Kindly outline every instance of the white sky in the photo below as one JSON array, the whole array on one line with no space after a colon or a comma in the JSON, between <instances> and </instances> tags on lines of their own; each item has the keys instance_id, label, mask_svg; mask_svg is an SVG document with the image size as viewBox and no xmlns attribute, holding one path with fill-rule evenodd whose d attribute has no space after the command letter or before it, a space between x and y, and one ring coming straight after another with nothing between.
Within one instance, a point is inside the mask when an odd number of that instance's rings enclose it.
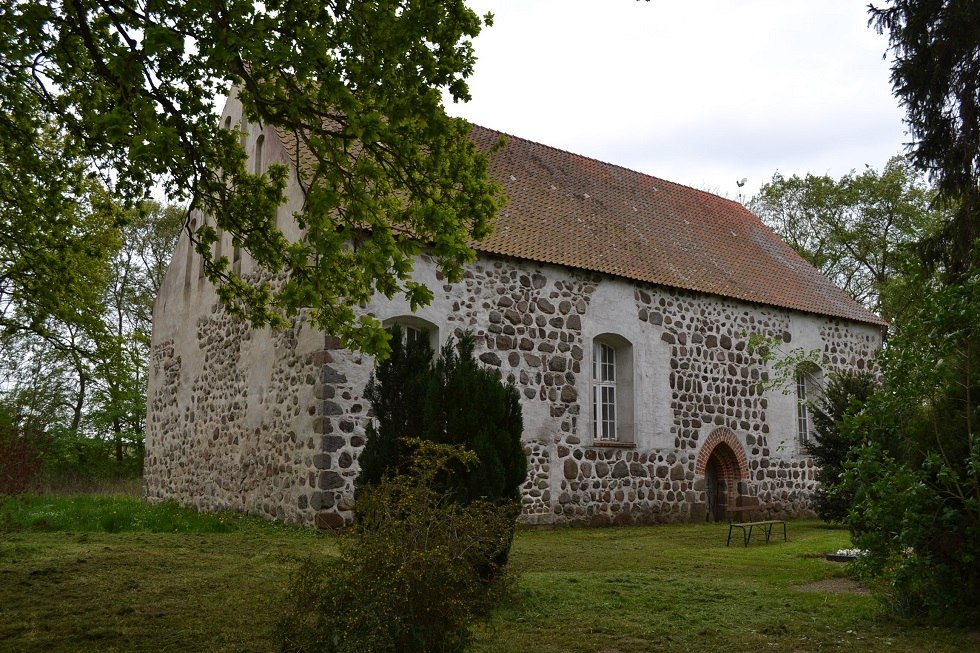
<instances>
[{"instance_id":1,"label":"white sky","mask_svg":"<svg viewBox=\"0 0 980 653\"><path fill-rule=\"evenodd\" d=\"M469 86L474 100L465 104L446 103L449 112L480 125L736 199L736 179L749 178L742 195L747 199L778 170L784 175L827 174L837 177L866 165L880 169L891 156L902 152L906 137L902 111L891 93L887 39L869 27L865 0L469 0L468 5L481 15L492 11L495 23L474 41L478 62Z\"/></svg>"}]
</instances>

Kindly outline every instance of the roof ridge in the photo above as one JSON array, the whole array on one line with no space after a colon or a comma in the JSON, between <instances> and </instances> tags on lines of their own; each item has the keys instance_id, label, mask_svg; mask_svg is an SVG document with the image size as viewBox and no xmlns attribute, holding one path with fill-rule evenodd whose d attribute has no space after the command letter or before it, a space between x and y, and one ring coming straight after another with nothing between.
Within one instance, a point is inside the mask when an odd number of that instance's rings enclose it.
<instances>
[{"instance_id":1,"label":"roof ridge","mask_svg":"<svg viewBox=\"0 0 980 653\"><path fill-rule=\"evenodd\" d=\"M494 133L525 142L529 144L545 148L560 153L565 154L610 166L626 172L642 176L677 187L683 188L706 195L713 199L729 202L742 208L746 208L744 204L732 199L724 197L710 191L674 181L645 172L631 168L621 164L590 156L545 143L479 124L463 119L474 128Z\"/></svg>"}]
</instances>

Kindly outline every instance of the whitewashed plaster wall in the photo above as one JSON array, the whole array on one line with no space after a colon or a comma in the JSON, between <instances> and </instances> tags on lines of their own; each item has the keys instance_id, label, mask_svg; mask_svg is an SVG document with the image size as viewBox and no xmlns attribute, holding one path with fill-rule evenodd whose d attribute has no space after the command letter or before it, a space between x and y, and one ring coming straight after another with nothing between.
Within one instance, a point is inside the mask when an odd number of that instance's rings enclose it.
<instances>
[{"instance_id":1,"label":"whitewashed plaster wall","mask_svg":"<svg viewBox=\"0 0 980 653\"><path fill-rule=\"evenodd\" d=\"M582 332L585 356L583 385L588 385L594 350L589 343L603 334L617 334L632 343L633 365L632 395L633 431L634 442L638 448L647 449L673 446L668 426L672 422L669 391L670 349L661 339L663 328L636 319L634 284L610 278L597 285L589 306L589 319L583 322ZM591 410L584 410L585 419L579 421L579 435L585 441L591 438L593 430ZM591 397L591 392L584 392L586 398Z\"/></svg>"}]
</instances>

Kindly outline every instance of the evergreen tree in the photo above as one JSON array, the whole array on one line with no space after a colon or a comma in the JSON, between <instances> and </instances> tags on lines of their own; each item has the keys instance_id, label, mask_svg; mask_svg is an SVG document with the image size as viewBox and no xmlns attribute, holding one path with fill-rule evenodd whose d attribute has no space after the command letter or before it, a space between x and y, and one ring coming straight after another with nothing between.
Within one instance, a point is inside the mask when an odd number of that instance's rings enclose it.
<instances>
[{"instance_id":1,"label":"evergreen tree","mask_svg":"<svg viewBox=\"0 0 980 653\"><path fill-rule=\"evenodd\" d=\"M453 500L466 504L482 498L498 503L518 500L527 469L527 462L521 440L523 423L518 392L512 385L503 384L494 372L482 366L474 357L474 341L468 334L443 346L439 359L433 360L433 352L423 337L408 344L396 326L392 331L391 356L381 362L365 390L365 397L372 403L377 423L369 426L367 442L359 458L361 470L357 483L359 487L377 485L385 475L404 474L414 453L405 438L419 438L437 443L459 445L477 454L478 462L464 470L456 466L438 482Z\"/></svg>"},{"instance_id":2,"label":"evergreen tree","mask_svg":"<svg viewBox=\"0 0 980 653\"><path fill-rule=\"evenodd\" d=\"M843 482L844 464L853 448L860 444L860 437L847 429L842 429L842 423L846 416L862 406L878 387L874 376L867 372L832 375L813 411L814 435L807 447L809 453L820 467L816 477L820 484L815 496L816 511L821 518L829 522L840 522L844 521L854 499L854 490Z\"/></svg>"},{"instance_id":3,"label":"evergreen tree","mask_svg":"<svg viewBox=\"0 0 980 653\"><path fill-rule=\"evenodd\" d=\"M451 341L443 347L440 358L433 363L429 388L425 401L425 438L437 442L461 445L477 454L480 463L464 474L461 469L449 479L447 488L461 503L469 503L479 498L486 498L492 501L517 501L520 497L520 486L526 478L527 461L521 441L523 425L519 396L514 386L502 384L494 372L478 363L474 355L474 343L472 337L465 335L454 345Z\"/></svg>"},{"instance_id":4,"label":"evergreen tree","mask_svg":"<svg viewBox=\"0 0 980 653\"><path fill-rule=\"evenodd\" d=\"M870 5L871 21L879 32L887 34L894 57L891 76L895 94L907 110L907 122L912 140L910 151L915 164L935 179L940 199L955 209L955 214L938 236L924 240L921 249L929 259L940 264L956 277L980 266L973 246L980 236L980 46L980 5L974 0L889 0L880 6Z\"/></svg>"},{"instance_id":5,"label":"evergreen tree","mask_svg":"<svg viewBox=\"0 0 980 653\"><path fill-rule=\"evenodd\" d=\"M377 485L387 473L405 473L411 453L403 438L423 436L423 407L428 388L433 352L425 337L408 342L401 327L397 324L391 329L390 355L379 363L364 392L364 397L371 403L376 420L367 426L367 443L359 456L360 472L357 482L358 487Z\"/></svg>"}]
</instances>

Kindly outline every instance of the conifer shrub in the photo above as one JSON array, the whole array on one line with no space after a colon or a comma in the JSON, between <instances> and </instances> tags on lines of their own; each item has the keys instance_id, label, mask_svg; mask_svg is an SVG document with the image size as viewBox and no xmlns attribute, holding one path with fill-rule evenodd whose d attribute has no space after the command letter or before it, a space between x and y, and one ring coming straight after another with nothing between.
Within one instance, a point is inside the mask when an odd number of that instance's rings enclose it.
<instances>
[{"instance_id":1,"label":"conifer shrub","mask_svg":"<svg viewBox=\"0 0 980 653\"><path fill-rule=\"evenodd\" d=\"M480 499L498 503L520 500L520 486L526 480L527 462L521 439L523 424L519 395L515 387L501 382L496 371L486 368L474 357L474 339L468 334L446 344L436 360L428 343L417 341L407 344L396 326L393 331L391 356L379 364L363 394L373 407L377 423L368 426L366 444L359 458L361 469L357 482L359 488L376 485L385 475L405 471L413 454L405 439L410 438L460 446L475 453L478 461L468 467L466 473L444 473L438 480L440 487L455 500L465 504ZM452 465L459 472L459 462Z\"/></svg>"},{"instance_id":2,"label":"conifer shrub","mask_svg":"<svg viewBox=\"0 0 980 653\"><path fill-rule=\"evenodd\" d=\"M358 496L366 488L376 486L385 476L402 474L410 466L415 453L410 442L423 441L458 446L475 454L476 459L464 467L459 460L449 461L434 480L436 488L450 500L466 505L476 501L487 501L495 505L517 504L520 499L520 488L527 475L527 460L522 443L523 421L518 391L513 385L501 382L498 371L488 369L475 358L473 337L466 332L458 340L450 339L435 359L426 338L406 339L397 325L392 330L390 357L379 363L364 392L374 411L377 423L368 426L366 443L359 458L361 470L357 480ZM502 533L507 545L495 553L496 559L480 563L482 575L490 582L496 569L506 562L516 524L516 520ZM355 501L355 513L361 518L360 499Z\"/></svg>"},{"instance_id":3,"label":"conifer shrub","mask_svg":"<svg viewBox=\"0 0 980 653\"><path fill-rule=\"evenodd\" d=\"M859 410L877 389L877 381L870 372L832 374L813 411L814 434L807 446L808 453L813 457L819 468L816 478L821 484L814 497L815 510L824 521L843 523L854 500L854 489L844 482L844 465L852 451L862 443L862 434L843 427L846 416Z\"/></svg>"},{"instance_id":4,"label":"conifer shrub","mask_svg":"<svg viewBox=\"0 0 980 653\"><path fill-rule=\"evenodd\" d=\"M445 345L438 359L424 337L408 341L397 326L392 331L390 356L379 363L363 395L371 402L376 421L367 428L367 443L359 456L360 469L355 500L356 526L341 538L339 559L304 561L293 580L278 631L284 652L376 653L462 652L475 619L484 618L513 584L506 565L520 507L520 486L525 480L527 463L521 440L523 425L518 392L475 359L473 339L467 334Z\"/></svg>"},{"instance_id":5,"label":"conifer shrub","mask_svg":"<svg viewBox=\"0 0 980 653\"><path fill-rule=\"evenodd\" d=\"M364 391L364 396L371 404L375 419L366 427L367 443L358 456L360 471L356 484L359 488L379 483L386 473L398 473L407 471L411 453L402 438L423 436L423 410L430 380L433 351L425 337L407 344L400 326L396 324L391 331L390 355L379 363Z\"/></svg>"}]
</instances>

